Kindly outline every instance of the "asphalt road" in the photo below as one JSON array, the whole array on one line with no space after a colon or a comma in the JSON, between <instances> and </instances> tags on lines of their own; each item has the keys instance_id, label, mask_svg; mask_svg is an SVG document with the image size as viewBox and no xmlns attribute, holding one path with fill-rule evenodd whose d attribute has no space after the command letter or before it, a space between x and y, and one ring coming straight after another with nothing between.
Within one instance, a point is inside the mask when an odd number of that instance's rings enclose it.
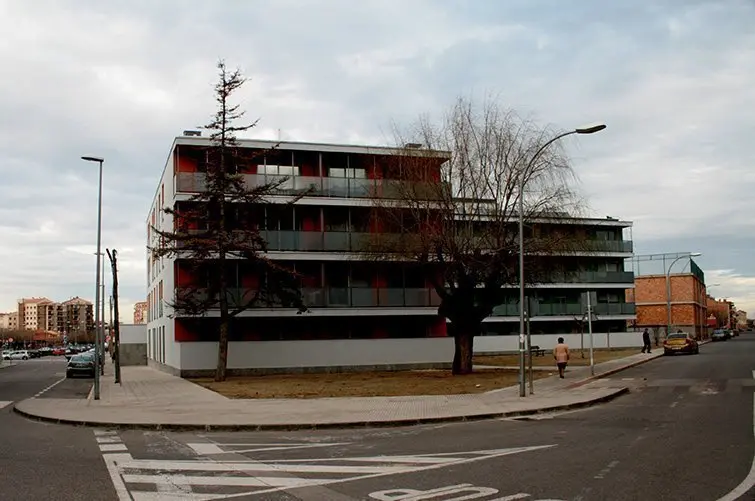
<instances>
[{"instance_id":1,"label":"asphalt road","mask_svg":"<svg viewBox=\"0 0 755 501\"><path fill-rule=\"evenodd\" d=\"M23 418L11 411L13 402L33 397L65 377L65 359L61 357L13 361L13 366L0 368L0 500L62 500L110 501L118 499L92 429L40 423ZM61 398L77 398L88 393L91 380L62 381L38 397L54 396Z\"/></svg>"},{"instance_id":2,"label":"asphalt road","mask_svg":"<svg viewBox=\"0 0 755 501\"><path fill-rule=\"evenodd\" d=\"M755 334L749 333L727 342L704 345L699 355L666 357L617 374L602 384L631 386L633 392L608 404L590 409L523 420L512 419L399 428L329 431L209 433L179 433L135 431L101 432L122 454L111 456L111 471L121 499L229 499L339 501L369 500L444 501L477 499L481 501L526 500L717 500L733 490L748 476L753 459L753 370L755 366ZM740 491L740 500L755 500L755 490Z\"/></svg>"}]
</instances>

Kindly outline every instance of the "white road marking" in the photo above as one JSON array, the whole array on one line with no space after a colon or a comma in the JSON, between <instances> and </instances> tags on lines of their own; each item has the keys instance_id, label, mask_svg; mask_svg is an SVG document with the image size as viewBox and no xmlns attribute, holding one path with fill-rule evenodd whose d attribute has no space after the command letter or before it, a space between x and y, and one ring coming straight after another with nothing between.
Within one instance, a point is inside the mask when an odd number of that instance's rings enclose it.
<instances>
[{"instance_id":1,"label":"white road marking","mask_svg":"<svg viewBox=\"0 0 755 501\"><path fill-rule=\"evenodd\" d=\"M488 498L488 501L513 501L528 498L531 496L525 493L519 493L493 499L487 497L491 495L498 494L499 490L494 488L475 486L471 484L461 484L424 491L413 489L393 489L382 491L373 492L369 494L370 498L382 501L430 501L434 500L457 501ZM451 494L463 494L463 496L450 498L447 496Z\"/></svg>"},{"instance_id":2,"label":"white road marking","mask_svg":"<svg viewBox=\"0 0 755 501\"><path fill-rule=\"evenodd\" d=\"M36 394L31 398L36 398L40 396L54 387L67 379L64 376L63 378L59 380L47 387L42 390Z\"/></svg>"},{"instance_id":3,"label":"white road marking","mask_svg":"<svg viewBox=\"0 0 755 501\"><path fill-rule=\"evenodd\" d=\"M305 487L313 487L376 478L403 473L412 473L459 465L513 454L550 448L556 445L539 446L433 454L388 456L324 458L288 460L279 460L267 463L251 460L247 462L242 461L224 462L208 460L145 460L135 459L129 454L111 454L106 456L105 460L114 483L122 485L127 497L122 497L122 492L116 487L120 500L151 501L174 499L196 500L237 498ZM192 492L192 486L253 488L231 494L197 494ZM152 484L156 490L145 491L129 490L126 484ZM292 473L305 473L308 478L295 477ZM204 475L194 475L189 472L208 473Z\"/></svg>"},{"instance_id":4,"label":"white road marking","mask_svg":"<svg viewBox=\"0 0 755 501\"><path fill-rule=\"evenodd\" d=\"M620 462L615 460L613 461L607 465L607 467L602 470L596 475L593 477L596 479L602 479L609 474L612 469L616 467L619 463Z\"/></svg>"},{"instance_id":5,"label":"white road marking","mask_svg":"<svg viewBox=\"0 0 755 501\"><path fill-rule=\"evenodd\" d=\"M12 401L0 401L0 409L2 409L7 406L12 404L14 402Z\"/></svg>"},{"instance_id":6,"label":"white road marking","mask_svg":"<svg viewBox=\"0 0 755 501\"><path fill-rule=\"evenodd\" d=\"M753 460L750 471L743 481L733 490L724 496L718 499L718 501L735 501L748 492L755 484L755 450L753 453ZM753 435L755 438L755 397L753 397ZM755 380L755 369L751 372L753 377Z\"/></svg>"},{"instance_id":7,"label":"white road marking","mask_svg":"<svg viewBox=\"0 0 755 501\"><path fill-rule=\"evenodd\" d=\"M676 407L678 405L679 401L675 401L671 403L670 406L672 408Z\"/></svg>"},{"instance_id":8,"label":"white road marking","mask_svg":"<svg viewBox=\"0 0 755 501\"><path fill-rule=\"evenodd\" d=\"M302 443L272 444L234 443L187 443L186 445L193 449L197 454L202 455L227 454L240 454L252 452L299 449L308 448L315 448L347 445L350 443L330 443L316 444L310 443L300 444ZM233 447L246 447L253 446L255 447L243 449L233 449L225 450L220 446Z\"/></svg>"},{"instance_id":9,"label":"white road marking","mask_svg":"<svg viewBox=\"0 0 755 501\"><path fill-rule=\"evenodd\" d=\"M96 429L94 430L93 431L95 436L117 436L117 431L113 430L108 430Z\"/></svg>"},{"instance_id":10,"label":"white road marking","mask_svg":"<svg viewBox=\"0 0 755 501\"><path fill-rule=\"evenodd\" d=\"M131 501L137 499L131 495L125 485L118 468L117 463L119 461L128 461L133 459L131 455L127 453L119 453L117 454L111 454L103 455L103 459L105 463L112 481L119 501Z\"/></svg>"},{"instance_id":11,"label":"white road marking","mask_svg":"<svg viewBox=\"0 0 755 501\"><path fill-rule=\"evenodd\" d=\"M114 444L101 444L99 445L100 451L104 452L127 451L127 447L123 444L121 443L116 443Z\"/></svg>"}]
</instances>

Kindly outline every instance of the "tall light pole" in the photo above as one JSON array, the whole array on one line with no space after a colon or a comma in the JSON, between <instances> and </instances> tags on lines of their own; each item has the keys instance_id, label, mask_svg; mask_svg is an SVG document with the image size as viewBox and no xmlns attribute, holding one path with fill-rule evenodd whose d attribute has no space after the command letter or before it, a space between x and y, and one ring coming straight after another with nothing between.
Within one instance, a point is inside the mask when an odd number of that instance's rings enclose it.
<instances>
[{"instance_id":1,"label":"tall light pole","mask_svg":"<svg viewBox=\"0 0 755 501\"><path fill-rule=\"evenodd\" d=\"M99 306L100 302L101 266L100 256L101 254L101 230L102 196L102 183L104 158L91 156L82 156L81 159L86 161L99 162L98 204L97 218L96 259L96 281L95 304L95 366L94 389L94 400L100 400L100 351L99 334L100 310Z\"/></svg>"},{"instance_id":2,"label":"tall light pole","mask_svg":"<svg viewBox=\"0 0 755 501\"><path fill-rule=\"evenodd\" d=\"M525 372L525 293L524 266L524 251L523 234L524 189L526 182L526 178L535 162L546 148L561 138L574 134L590 134L601 131L606 128L606 124L599 124L591 127L574 129L570 131L559 134L545 143L537 150L528 163L525 169L520 173L518 186L519 190L518 212L519 234L519 271L520 293L519 303L520 307L519 354L519 393L520 397L526 396Z\"/></svg>"},{"instance_id":3,"label":"tall light pole","mask_svg":"<svg viewBox=\"0 0 755 501\"><path fill-rule=\"evenodd\" d=\"M670 278L671 270L674 264L681 259L689 259L693 257L697 257L701 256L701 253L690 253L678 257L672 261L666 272L666 279L667 313L667 326L666 337L670 334L672 322L671 301L671 283Z\"/></svg>"}]
</instances>

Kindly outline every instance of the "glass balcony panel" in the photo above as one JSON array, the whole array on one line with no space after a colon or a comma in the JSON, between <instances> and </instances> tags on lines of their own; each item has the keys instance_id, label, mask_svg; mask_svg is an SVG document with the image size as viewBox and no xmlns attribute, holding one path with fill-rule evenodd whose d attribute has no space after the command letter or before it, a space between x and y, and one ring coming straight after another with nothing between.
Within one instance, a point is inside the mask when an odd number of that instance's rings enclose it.
<instances>
[{"instance_id":1,"label":"glass balcony panel","mask_svg":"<svg viewBox=\"0 0 755 501\"><path fill-rule=\"evenodd\" d=\"M351 288L351 296L352 306L357 307L373 307L378 306L378 294L376 289L370 288Z\"/></svg>"},{"instance_id":2,"label":"glass balcony panel","mask_svg":"<svg viewBox=\"0 0 755 501\"><path fill-rule=\"evenodd\" d=\"M378 302L381 307L403 307L405 299L404 296L404 289L378 289Z\"/></svg>"},{"instance_id":3,"label":"glass balcony panel","mask_svg":"<svg viewBox=\"0 0 755 501\"><path fill-rule=\"evenodd\" d=\"M350 234L347 232L325 232L324 234L323 250L328 251L346 251L350 250Z\"/></svg>"},{"instance_id":4,"label":"glass balcony panel","mask_svg":"<svg viewBox=\"0 0 755 501\"><path fill-rule=\"evenodd\" d=\"M410 307L424 307L431 306L430 295L431 290L424 288L409 288L404 290L405 300L405 306Z\"/></svg>"},{"instance_id":5,"label":"glass balcony panel","mask_svg":"<svg viewBox=\"0 0 755 501\"><path fill-rule=\"evenodd\" d=\"M374 192L374 180L370 179L361 179L355 178L353 179L348 179L349 193L349 197L362 198L366 198L371 196Z\"/></svg>"},{"instance_id":6,"label":"glass balcony panel","mask_svg":"<svg viewBox=\"0 0 755 501\"><path fill-rule=\"evenodd\" d=\"M322 251L324 248L324 233L317 231L303 231L297 232L298 234L299 245L297 250L306 251Z\"/></svg>"},{"instance_id":7,"label":"glass balcony panel","mask_svg":"<svg viewBox=\"0 0 755 501\"><path fill-rule=\"evenodd\" d=\"M179 172L176 176L176 192L200 192L206 190L206 177L204 173L194 172Z\"/></svg>"},{"instance_id":8,"label":"glass balcony panel","mask_svg":"<svg viewBox=\"0 0 755 501\"><path fill-rule=\"evenodd\" d=\"M285 251L293 251L300 250L299 237L300 232L292 231L279 231L278 234L278 250Z\"/></svg>"},{"instance_id":9,"label":"glass balcony panel","mask_svg":"<svg viewBox=\"0 0 755 501\"><path fill-rule=\"evenodd\" d=\"M324 196L337 197L349 197L349 180L346 178L324 177L322 180L322 192Z\"/></svg>"},{"instance_id":10,"label":"glass balcony panel","mask_svg":"<svg viewBox=\"0 0 755 501\"><path fill-rule=\"evenodd\" d=\"M302 288L302 296L304 304L308 307L324 307L327 305L326 296L326 289L320 288Z\"/></svg>"},{"instance_id":11,"label":"glass balcony panel","mask_svg":"<svg viewBox=\"0 0 755 501\"><path fill-rule=\"evenodd\" d=\"M346 307L350 306L350 290L347 288L327 288L327 306L332 307Z\"/></svg>"}]
</instances>

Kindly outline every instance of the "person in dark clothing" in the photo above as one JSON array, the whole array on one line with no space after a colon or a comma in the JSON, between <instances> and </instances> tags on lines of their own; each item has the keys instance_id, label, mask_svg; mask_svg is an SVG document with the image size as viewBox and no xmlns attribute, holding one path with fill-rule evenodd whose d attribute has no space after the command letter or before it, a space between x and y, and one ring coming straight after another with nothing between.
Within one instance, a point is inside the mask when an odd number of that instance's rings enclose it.
<instances>
[{"instance_id":1,"label":"person in dark clothing","mask_svg":"<svg viewBox=\"0 0 755 501\"><path fill-rule=\"evenodd\" d=\"M651 349L652 347L651 343L650 334L647 328L646 328L643 333L642 338L643 336L643 347L641 352L643 353L648 352L646 353L651 353Z\"/></svg>"}]
</instances>

